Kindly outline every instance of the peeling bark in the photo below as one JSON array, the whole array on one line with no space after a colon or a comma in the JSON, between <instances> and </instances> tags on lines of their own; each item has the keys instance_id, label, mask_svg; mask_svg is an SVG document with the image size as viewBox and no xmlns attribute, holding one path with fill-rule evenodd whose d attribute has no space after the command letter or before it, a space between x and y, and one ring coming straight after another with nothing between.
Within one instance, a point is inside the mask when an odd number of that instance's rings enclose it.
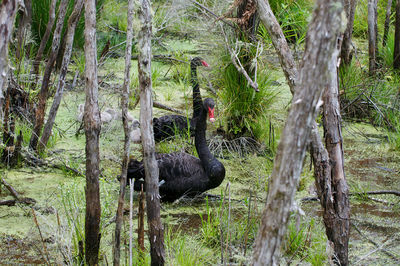
<instances>
[{"instance_id":1,"label":"peeling bark","mask_svg":"<svg viewBox=\"0 0 400 266\"><path fill-rule=\"evenodd\" d=\"M282 238L285 234L295 191L301 171L305 152L306 144L316 114L317 104L324 88L329 85L330 75L328 67L333 52L336 48L336 43L340 33L342 5L341 0L319 0L316 4L312 20L307 35L306 46L301 65L297 84L296 78L285 73L289 81L293 80L292 89L295 92L288 118L278 148L270 183L268 196L254 250L253 259L253 265L278 265ZM258 0L258 7L267 11L269 9L264 0ZM263 23L268 25L270 17L263 19L260 11L260 16ZM274 27L279 27L279 24L273 24Z\"/></svg>"},{"instance_id":2,"label":"peeling bark","mask_svg":"<svg viewBox=\"0 0 400 266\"><path fill-rule=\"evenodd\" d=\"M323 120L325 140L325 146L327 150L331 167L331 172L330 179L324 181L325 185L330 185L330 190L323 187L317 189L320 193L320 199L324 198L326 202L322 202L324 209L324 222L328 239L334 243L334 249L336 256L339 261L340 265L348 265L348 247L350 224L350 218L349 193L344 171L343 140L341 130L341 122L339 98L339 93L337 77L337 56L339 52L337 49L333 54L329 67L329 71L333 77L329 85L326 89L323 96ZM322 197L323 193L326 196Z\"/></svg>"},{"instance_id":3,"label":"peeling bark","mask_svg":"<svg viewBox=\"0 0 400 266\"><path fill-rule=\"evenodd\" d=\"M3 0L0 6L0 121L3 121L3 107L5 99L4 92L7 86L8 60L8 44L12 34L13 30L15 17L18 9L18 0Z\"/></svg>"},{"instance_id":4,"label":"peeling bark","mask_svg":"<svg viewBox=\"0 0 400 266\"><path fill-rule=\"evenodd\" d=\"M101 125L99 108L98 103L98 89L97 66L96 20L96 0L85 0L85 57L86 65L85 69L86 83L85 94L86 92L86 99L84 111L84 122L86 141L86 205L85 228L85 256L87 265L94 265L98 264L98 260L100 241L100 217L101 213L99 183L99 176L100 172L99 167L100 160L99 147L99 141Z\"/></svg>"},{"instance_id":5,"label":"peeling bark","mask_svg":"<svg viewBox=\"0 0 400 266\"><path fill-rule=\"evenodd\" d=\"M139 56L138 65L139 74L140 102L141 107L140 112L140 118L143 153L143 159L145 171L146 187L147 216L148 222L151 260L151 265L164 265L164 259L165 255L164 246L164 231L160 216L160 200L158 183L159 177L159 172L157 163L155 157L155 146L152 119L153 112L152 109L152 92L151 69L151 43L152 23L150 0L140 0L141 6L139 10L139 15L141 23L141 28L139 32L138 41Z\"/></svg>"}]
</instances>

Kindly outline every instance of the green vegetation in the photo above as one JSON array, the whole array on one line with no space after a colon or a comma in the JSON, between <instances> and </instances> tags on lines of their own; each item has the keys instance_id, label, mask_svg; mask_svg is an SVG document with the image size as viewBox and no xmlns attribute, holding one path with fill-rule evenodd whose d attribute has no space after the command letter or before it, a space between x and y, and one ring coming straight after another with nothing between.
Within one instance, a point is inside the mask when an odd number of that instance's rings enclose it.
<instances>
[{"instance_id":1,"label":"green vegetation","mask_svg":"<svg viewBox=\"0 0 400 266\"><path fill-rule=\"evenodd\" d=\"M202 56L210 65L209 69L199 68L199 80L202 96L216 99L216 123L208 125L207 138L210 149L226 167L226 178L218 188L208 191L206 197L193 200L183 199L171 204L163 203L161 213L165 229L166 265L216 265L220 264L249 265L273 167L273 159L290 103L291 95L265 28L261 24L256 33L262 47L248 40L238 41L238 56L242 62L258 53L256 78L261 92L255 92L234 66L216 22L201 9L191 4L173 6L174 1L153 1L153 54L169 56L175 60L152 60L153 100L183 111L188 118L192 115L192 92L189 63L194 56ZM51 258L49 264L80 264L84 261L80 249L80 240L84 243L85 191L85 135L76 133L81 123L76 121L78 105L85 101L84 88L85 57L83 50L83 16L77 29L75 44L67 80L69 85L76 71L80 74L76 87L66 89L47 149L38 156L48 164L42 165L22 161L17 169L1 168L0 175L22 195L38 201L34 208L39 223L35 225L31 207L20 204L14 207L0 206L0 263L23 264L46 264L46 254ZM346 175L351 191L359 194L352 198L352 223L357 224L370 238L381 240L393 254L399 254L397 239L391 247L387 238L399 232L399 200L390 195L371 197L365 192L400 187L398 168L400 144L399 91L400 75L392 70L394 35L391 30L386 47L379 47L379 70L375 77L368 76L368 59L366 55L367 13L365 0L358 3L354 30L356 53L351 64L340 68L340 93L343 127ZM325 232L319 202L301 200L316 195L310 159L306 157L295 200L306 215L292 213L282 249L282 262L288 264L324 265L329 263ZM107 44L112 48L112 57L105 57L99 66L99 109L120 108L120 89L123 79L126 20L127 1L98 0L98 56ZM123 134L121 121L117 119L102 126L100 145L101 167L100 189L101 195L101 237L100 256L101 264L111 264L115 213L118 200L119 184L116 177L120 174ZM302 49L313 5L313 0L271 0L271 5L297 58ZM31 100L35 99L41 82L32 85L28 77L32 61L47 23L49 0L33 2L34 14L32 30L25 43L34 44L22 53L30 55L17 63L12 53L10 57L18 83L29 95ZM162 153L184 151L197 157L194 141L189 134L157 143L156 151ZM133 265L150 265L149 242L146 235L144 255L137 246L137 196L135 192L133 207ZM372 250L369 242L357 235L350 241L350 262L355 262ZM129 239L128 194L125 201L121 256L122 264L127 265ZM23 134L23 152L28 154L27 148L33 127L23 119L17 118L15 131ZM131 84L131 108L137 99L138 78L136 61L132 61ZM223 14L229 7L225 1L201 1L218 14ZM131 144L131 156L137 159L142 157L141 145ZM388 259L378 252L369 263L384 264ZM383 0L379 4L379 25L383 24L385 4ZM2 185L0 191L1 200L14 199ZM255 61L251 59L245 67L255 78ZM29 253L19 257L10 251L27 249ZM154 108L154 118L170 112ZM139 107L128 110L135 118L139 118ZM234 33L227 30L230 39L235 40ZM46 246L48 254L37 252ZM57 76L53 75L52 84L56 84ZM38 226L45 239L40 238ZM39 76L43 75L42 65Z\"/></svg>"}]
</instances>

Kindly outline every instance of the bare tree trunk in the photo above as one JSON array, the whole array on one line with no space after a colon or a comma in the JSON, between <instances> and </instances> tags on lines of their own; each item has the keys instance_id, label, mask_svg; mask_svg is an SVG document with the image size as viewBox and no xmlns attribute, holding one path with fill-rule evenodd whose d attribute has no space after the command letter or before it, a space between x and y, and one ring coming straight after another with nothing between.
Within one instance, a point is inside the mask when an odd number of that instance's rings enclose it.
<instances>
[{"instance_id":1,"label":"bare tree trunk","mask_svg":"<svg viewBox=\"0 0 400 266\"><path fill-rule=\"evenodd\" d=\"M50 36L53 25L55 20L56 14L55 9L56 11L56 4L57 0L52 0L50 5L49 12L49 19L47 24L45 33L42 38L41 41L40 45L35 58L33 62L33 66L30 74L35 76L35 82L31 84L33 84L33 85L37 83L40 62L42 59L45 47Z\"/></svg>"},{"instance_id":2,"label":"bare tree trunk","mask_svg":"<svg viewBox=\"0 0 400 266\"><path fill-rule=\"evenodd\" d=\"M150 245L151 265L164 265L164 232L160 217L160 199L158 183L159 181L159 171L155 155L155 146L152 122L152 93L151 70L151 45L152 23L150 0L140 0L140 4L139 15L141 23L141 28L139 32L138 41L139 57L138 62L140 97L140 118L143 153L143 159L145 171L146 189L147 214Z\"/></svg>"},{"instance_id":3,"label":"bare tree trunk","mask_svg":"<svg viewBox=\"0 0 400 266\"><path fill-rule=\"evenodd\" d=\"M28 31L30 31L30 25L32 21L32 5L31 0L24 0L24 5L25 7L20 14L21 14L19 21L17 37L17 41L18 41L16 49L16 55L17 61L21 61L22 57L23 56L21 51L24 46L25 38Z\"/></svg>"},{"instance_id":4,"label":"bare tree trunk","mask_svg":"<svg viewBox=\"0 0 400 266\"><path fill-rule=\"evenodd\" d=\"M325 202L320 201L324 208L324 222L328 239L334 243L334 251L340 265L348 265L348 247L350 224L350 210L348 194L349 193L344 171L344 161L342 144L343 140L341 130L341 121L339 99L339 93L337 75L337 56L340 50L336 50L333 54L328 70L333 77L323 96L323 120L325 140L325 146L329 155L329 160L331 167L331 172L330 189L326 190L325 187L318 188L320 199L324 198ZM322 193L326 196L321 197ZM327 184L327 182L321 182Z\"/></svg>"},{"instance_id":5,"label":"bare tree trunk","mask_svg":"<svg viewBox=\"0 0 400 266\"><path fill-rule=\"evenodd\" d=\"M129 0L128 7L128 14L127 18L128 22L127 33L127 39L125 55L125 71L123 87L123 92L121 100L122 112L122 120L124 131L125 137L124 146L124 150L122 162L121 176L120 183L120 191L116 216L115 240L114 255L114 265L120 265L120 240L121 230L123 219L123 210L125 194L125 190L127 182L127 168L129 160L130 136L130 126L127 119L129 99L130 76L131 60L132 43L133 35L133 20L134 4L134 0Z\"/></svg>"},{"instance_id":6,"label":"bare tree trunk","mask_svg":"<svg viewBox=\"0 0 400 266\"><path fill-rule=\"evenodd\" d=\"M394 55L394 61L393 65L394 69L400 69L400 0L397 0L396 7L396 11L395 30L395 36Z\"/></svg>"},{"instance_id":7,"label":"bare tree trunk","mask_svg":"<svg viewBox=\"0 0 400 266\"><path fill-rule=\"evenodd\" d=\"M376 35L377 35L375 26L376 20L375 13L376 15L375 9L376 11L376 0L368 0L368 24L369 52L369 73L370 75L374 75L376 68L376 44L377 46L376 39Z\"/></svg>"},{"instance_id":8,"label":"bare tree trunk","mask_svg":"<svg viewBox=\"0 0 400 266\"><path fill-rule=\"evenodd\" d=\"M48 96L49 89L49 85L50 77L52 72L59 48L60 44L60 39L67 7L69 0L61 0L59 8L59 13L57 22L56 27L54 31L53 36L52 46L48 62L47 62L40 91L38 97L38 105L36 109L34 126L31 137L29 146L32 150L36 151L39 138L44 123L44 119L46 110L46 104Z\"/></svg>"},{"instance_id":9,"label":"bare tree trunk","mask_svg":"<svg viewBox=\"0 0 400 266\"><path fill-rule=\"evenodd\" d=\"M258 13L262 22L268 31L275 49L277 53L284 73L290 89L292 94L294 94L297 84L298 70L292 54L286 39L278 22L272 11L270 6L268 0L257 0Z\"/></svg>"},{"instance_id":10,"label":"bare tree trunk","mask_svg":"<svg viewBox=\"0 0 400 266\"><path fill-rule=\"evenodd\" d=\"M301 171L305 152L306 144L316 114L317 104L320 99L323 89L329 84L330 76L328 69L332 54L336 48L341 26L341 13L343 9L341 0L318 0L316 6L307 36L305 50L299 75L299 79L287 120L278 149L271 178L268 197L262 218L262 223L259 230L254 249L253 260L253 265L278 265L282 238L285 233L296 188ZM259 0L259 6L263 3Z\"/></svg>"},{"instance_id":11,"label":"bare tree trunk","mask_svg":"<svg viewBox=\"0 0 400 266\"><path fill-rule=\"evenodd\" d=\"M343 38L341 52L340 58L341 56L341 62L346 65L348 65L351 63L352 57L353 52L351 46L352 40L352 36L354 21L356 5L357 5L357 0L344 0L345 7L347 18L347 26L345 31L343 35Z\"/></svg>"},{"instance_id":12,"label":"bare tree trunk","mask_svg":"<svg viewBox=\"0 0 400 266\"><path fill-rule=\"evenodd\" d=\"M3 121L3 107L5 99L4 93L7 85L8 67L8 44L12 34L13 30L15 17L18 9L18 0L3 0L0 6L0 121Z\"/></svg>"},{"instance_id":13,"label":"bare tree trunk","mask_svg":"<svg viewBox=\"0 0 400 266\"><path fill-rule=\"evenodd\" d=\"M85 66L86 86L85 90L86 94L86 99L84 113L84 119L86 142L86 206L85 229L85 246L86 264L95 266L98 262L98 257L100 242L100 219L101 211L99 189L99 165L100 161L99 146L99 139L101 126L98 102L97 58L96 27L96 0L85 0Z\"/></svg>"},{"instance_id":14,"label":"bare tree trunk","mask_svg":"<svg viewBox=\"0 0 400 266\"><path fill-rule=\"evenodd\" d=\"M58 84L52 105L48 115L48 118L43 131L42 136L38 145L39 150L44 150L50 137L56 116L62 98L65 85L65 79L70 61L76 26L78 22L82 12L84 1L82 0L76 0L74 9L68 21L68 26L66 40L66 47L65 54L63 58L62 67L60 73Z\"/></svg>"},{"instance_id":15,"label":"bare tree trunk","mask_svg":"<svg viewBox=\"0 0 400 266\"><path fill-rule=\"evenodd\" d=\"M392 0L388 0L386 8L386 14L384 26L384 31L382 39L382 47L384 47L386 46L388 31L389 33L390 23L391 10L392 4Z\"/></svg>"}]
</instances>

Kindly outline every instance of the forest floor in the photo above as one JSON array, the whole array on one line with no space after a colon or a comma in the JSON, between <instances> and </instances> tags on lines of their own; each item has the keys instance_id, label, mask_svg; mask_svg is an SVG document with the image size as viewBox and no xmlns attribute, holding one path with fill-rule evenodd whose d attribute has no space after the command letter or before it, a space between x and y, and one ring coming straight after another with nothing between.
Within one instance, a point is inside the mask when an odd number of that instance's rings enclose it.
<instances>
[{"instance_id":1,"label":"forest floor","mask_svg":"<svg viewBox=\"0 0 400 266\"><path fill-rule=\"evenodd\" d=\"M25 166L17 169L6 169L2 171L2 177L23 196L33 198L38 202L33 206L19 205L10 207L0 206L0 264L44 264L47 260L52 264L62 264L75 259L78 241L84 233L84 196L85 178L69 171L43 166ZM242 228L242 232L233 232L229 227L242 218L250 219L259 217L265 201L267 184L273 165L273 154L262 149L243 154L225 150L219 153L227 171L225 180L219 187L208 192L209 199L184 200L170 204L163 204L161 216L168 235L166 239L168 265L187 265L191 259L198 265L206 264L211 265L220 263L219 247L219 239L206 230L216 230L209 226L224 206L232 212L224 226L220 225L220 229L230 233L229 255L233 264L248 263L252 245L236 235L256 234L257 227ZM349 252L351 265L394 265L400 262L400 200L392 195L369 195L351 196L351 234ZM400 188L400 154L389 147L384 130L361 123L353 123L344 121L343 128L346 178L351 192L360 192L384 190L395 190ZM121 122L117 120L102 126L101 141L101 201L102 207L101 230L101 257L103 266L112 262L112 238L119 186L116 176L120 173L120 164L123 147L123 134ZM67 91L58 114L52 142L44 158L49 165L66 165L84 174L85 161L84 134L75 136L79 124L76 120L78 105L84 102L83 83ZM156 79L153 83L156 100L170 106L183 110L191 110L191 87L189 83L175 82L171 77L174 71L169 64L154 62ZM310 231L307 237L314 234L325 252L325 240L320 204L316 201L301 201L307 197L316 197L309 157L307 156L296 199L306 215L299 217L301 224ZM123 68L123 59L116 59L106 63L100 72L101 80L99 105L103 111L106 107L118 108ZM276 101L269 111L277 129L283 126L287 112L287 107L291 97L283 75L276 69L276 85L273 89L280 92ZM158 152L170 152L184 149L193 153L193 140L181 138L157 144ZM172 236L185 235L185 245L192 257L178 255L177 245ZM222 122L222 117L219 122L208 127L208 138L215 142L221 140L213 134ZM297 255L284 255L286 261L315 264ZM0 200L13 199L3 186L0 191ZM125 245L128 240L128 216L126 215L123 238ZM133 143L132 156L141 157L140 146ZM166 114L163 110L155 109L154 117ZM129 111L134 116L139 118L139 109ZM316 224L315 231L309 229L311 219ZM207 70L200 70L200 76L208 76ZM211 94L206 90L202 90L203 98ZM138 73L134 62L132 73Z\"/></svg>"}]
</instances>

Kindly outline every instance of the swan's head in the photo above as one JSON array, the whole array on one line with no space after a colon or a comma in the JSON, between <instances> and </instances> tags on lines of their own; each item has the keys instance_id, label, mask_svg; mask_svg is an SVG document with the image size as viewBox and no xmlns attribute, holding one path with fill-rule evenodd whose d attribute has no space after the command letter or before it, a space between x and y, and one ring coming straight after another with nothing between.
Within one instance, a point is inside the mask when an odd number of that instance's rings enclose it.
<instances>
[{"instance_id":1,"label":"swan's head","mask_svg":"<svg viewBox=\"0 0 400 266\"><path fill-rule=\"evenodd\" d=\"M214 100L211 98L206 98L204 101L204 107L208 112L209 118L211 123L212 121L212 124L215 120L214 114L215 104Z\"/></svg>"},{"instance_id":2,"label":"swan's head","mask_svg":"<svg viewBox=\"0 0 400 266\"><path fill-rule=\"evenodd\" d=\"M209 67L208 63L205 61L200 57L194 57L191 61L191 66L196 67L200 66Z\"/></svg>"}]
</instances>

